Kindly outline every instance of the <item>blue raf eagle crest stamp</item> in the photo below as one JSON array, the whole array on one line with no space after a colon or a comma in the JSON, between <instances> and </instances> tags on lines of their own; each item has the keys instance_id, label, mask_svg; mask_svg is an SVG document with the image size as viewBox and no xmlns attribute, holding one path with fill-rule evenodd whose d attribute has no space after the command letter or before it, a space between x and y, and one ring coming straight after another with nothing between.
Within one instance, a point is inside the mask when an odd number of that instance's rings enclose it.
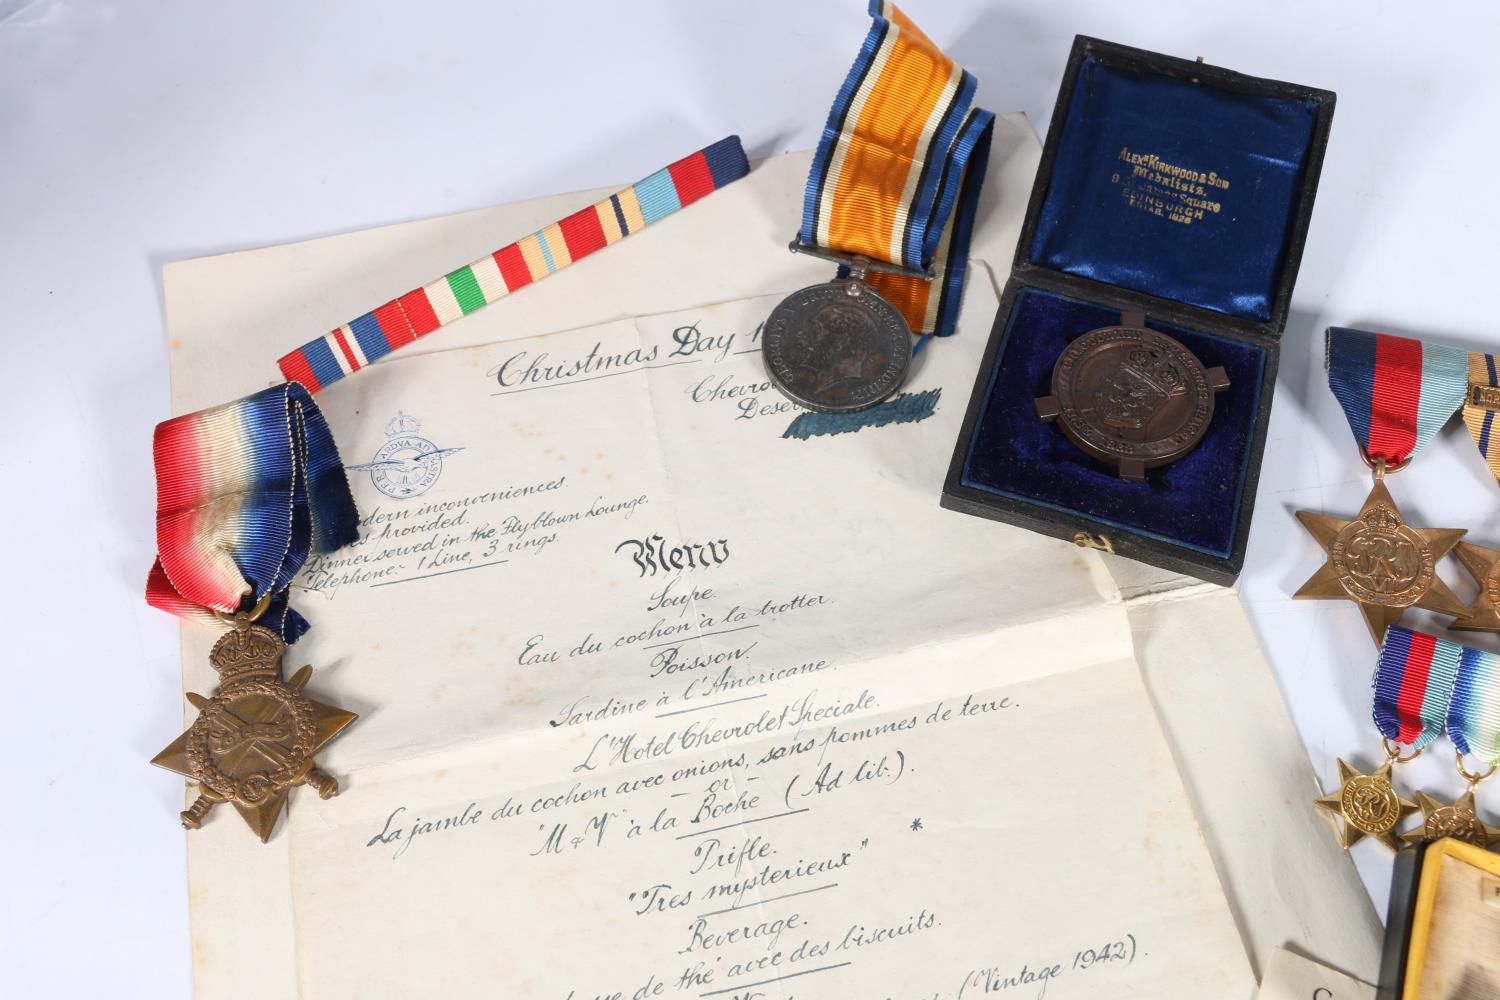
<instances>
[{"instance_id":1,"label":"blue raf eagle crest stamp","mask_svg":"<svg viewBox=\"0 0 1500 1000\"><path fill-rule=\"evenodd\" d=\"M398 413L384 428L388 439L367 463L345 466L349 471L369 471L374 486L383 494L394 499L409 499L427 492L438 480L442 471L444 457L463 449L456 447L440 448L419 433L420 421L402 412Z\"/></svg>"}]
</instances>

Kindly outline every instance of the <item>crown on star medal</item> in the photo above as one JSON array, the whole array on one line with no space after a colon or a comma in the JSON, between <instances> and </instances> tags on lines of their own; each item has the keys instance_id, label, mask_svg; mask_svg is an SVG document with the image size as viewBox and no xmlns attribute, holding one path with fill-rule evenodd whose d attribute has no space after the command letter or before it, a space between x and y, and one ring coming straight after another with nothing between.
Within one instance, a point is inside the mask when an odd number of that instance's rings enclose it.
<instances>
[{"instance_id":1,"label":"crown on star medal","mask_svg":"<svg viewBox=\"0 0 1500 1000\"><path fill-rule=\"evenodd\" d=\"M1470 611L1435 572L1437 562L1458 544L1466 530L1418 528L1407 525L1383 480L1383 475L1377 471L1376 483L1357 516L1347 520L1307 511L1296 511L1296 516L1328 554L1325 564L1294 593L1294 598L1351 600L1359 606L1374 640L1379 645L1387 627L1398 623L1407 607L1418 607L1455 617L1468 616Z\"/></svg>"},{"instance_id":2,"label":"crown on star medal","mask_svg":"<svg viewBox=\"0 0 1500 1000\"><path fill-rule=\"evenodd\" d=\"M267 841L286 803L291 787L309 784L325 799L337 794L338 781L315 766L314 755L358 717L353 713L305 698L302 692L313 670L305 665L288 681L281 680L281 661L286 646L275 630L251 623L258 613L233 618L233 628L216 642L209 659L220 676L220 690L211 698L189 692L186 697L200 712L190 728L151 761L198 784L199 796L180 816L184 828L197 829L214 806L229 801L262 842Z\"/></svg>"}]
</instances>

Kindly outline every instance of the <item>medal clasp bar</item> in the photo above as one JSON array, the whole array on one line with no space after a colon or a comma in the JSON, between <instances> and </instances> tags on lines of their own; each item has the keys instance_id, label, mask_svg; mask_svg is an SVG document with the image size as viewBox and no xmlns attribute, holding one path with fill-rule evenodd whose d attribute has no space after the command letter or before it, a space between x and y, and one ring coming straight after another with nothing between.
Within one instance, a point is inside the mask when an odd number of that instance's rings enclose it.
<instances>
[{"instance_id":1,"label":"medal clasp bar","mask_svg":"<svg viewBox=\"0 0 1500 1000\"><path fill-rule=\"evenodd\" d=\"M1469 401L1470 405L1493 412L1500 412L1500 387L1484 385L1471 385L1469 389Z\"/></svg>"},{"instance_id":2,"label":"medal clasp bar","mask_svg":"<svg viewBox=\"0 0 1500 1000\"><path fill-rule=\"evenodd\" d=\"M866 275L872 271L930 280L934 277L932 268L917 269L873 259L863 255L848 253L804 243L794 238L787 248L793 253L807 255L848 267L852 281L863 285ZM850 294L860 294L861 290L851 286Z\"/></svg>"}]
</instances>

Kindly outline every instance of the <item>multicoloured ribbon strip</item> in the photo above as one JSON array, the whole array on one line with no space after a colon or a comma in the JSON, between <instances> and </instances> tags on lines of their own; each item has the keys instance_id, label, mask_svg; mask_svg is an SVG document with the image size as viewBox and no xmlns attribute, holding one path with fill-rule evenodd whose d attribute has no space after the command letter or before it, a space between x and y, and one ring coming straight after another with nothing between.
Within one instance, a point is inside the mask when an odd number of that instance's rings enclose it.
<instances>
[{"instance_id":1,"label":"multicoloured ribbon strip","mask_svg":"<svg viewBox=\"0 0 1500 1000\"><path fill-rule=\"evenodd\" d=\"M149 604L183 617L211 619L214 612L232 613L252 606L269 595L273 604L262 620L276 625L289 643L306 631L306 621L286 607L285 591L311 551L328 552L356 540L358 516L340 457L324 418L307 390L293 381L236 401L165 421L156 427L154 449L158 496L157 529L158 558L148 578L146 598Z\"/></svg>"},{"instance_id":2,"label":"multicoloured ribbon strip","mask_svg":"<svg viewBox=\"0 0 1500 1000\"><path fill-rule=\"evenodd\" d=\"M1495 419L1496 411L1500 409L1500 378L1497 374L1496 356L1488 353L1470 353L1468 357L1468 386L1461 414L1470 434L1493 476L1500 482L1500 435L1496 434Z\"/></svg>"},{"instance_id":3,"label":"multicoloured ribbon strip","mask_svg":"<svg viewBox=\"0 0 1500 1000\"><path fill-rule=\"evenodd\" d=\"M206 619L255 607L264 597L271 600L262 620L274 624L289 643L306 631L307 622L287 607L286 589L311 552L330 552L358 538L358 516L334 440L311 394L424 335L636 231L748 173L749 165L737 136L730 136L565 219L376 309L283 357L279 363L288 382L237 401L166 421L156 428L155 457L158 486L158 558L147 580L147 603L183 617Z\"/></svg>"},{"instance_id":4,"label":"multicoloured ribbon strip","mask_svg":"<svg viewBox=\"0 0 1500 1000\"><path fill-rule=\"evenodd\" d=\"M1455 747L1461 754L1470 754L1489 764L1500 764L1500 655L1462 645L1454 690L1447 714L1448 733Z\"/></svg>"},{"instance_id":5,"label":"multicoloured ribbon strip","mask_svg":"<svg viewBox=\"0 0 1500 1000\"><path fill-rule=\"evenodd\" d=\"M750 167L738 136L729 136L648 176L636 184L375 309L284 356L278 363L285 377L316 392L393 351L641 229L747 174Z\"/></svg>"},{"instance_id":6,"label":"multicoloured ribbon strip","mask_svg":"<svg viewBox=\"0 0 1500 1000\"><path fill-rule=\"evenodd\" d=\"M1373 720L1383 736L1395 743L1422 749L1443 734L1448 721L1448 713L1463 646L1400 626L1391 626L1387 630L1374 680Z\"/></svg>"},{"instance_id":7,"label":"multicoloured ribbon strip","mask_svg":"<svg viewBox=\"0 0 1500 1000\"><path fill-rule=\"evenodd\" d=\"M974 217L987 163L994 114L971 106L977 85L973 76L949 59L889 0L871 0L872 25L850 73L838 93L815 154L806 192L799 241L808 245L919 270L931 269L932 278L871 272L867 282L901 310L915 334L946 336L955 331Z\"/></svg>"},{"instance_id":8,"label":"multicoloured ribbon strip","mask_svg":"<svg viewBox=\"0 0 1500 1000\"><path fill-rule=\"evenodd\" d=\"M1341 328L1329 328L1327 342L1327 363L1330 388L1345 412L1354 435L1370 459L1383 459L1392 467L1410 458L1445 424L1464 401L1468 377L1468 357L1462 350L1392 335Z\"/></svg>"}]
</instances>

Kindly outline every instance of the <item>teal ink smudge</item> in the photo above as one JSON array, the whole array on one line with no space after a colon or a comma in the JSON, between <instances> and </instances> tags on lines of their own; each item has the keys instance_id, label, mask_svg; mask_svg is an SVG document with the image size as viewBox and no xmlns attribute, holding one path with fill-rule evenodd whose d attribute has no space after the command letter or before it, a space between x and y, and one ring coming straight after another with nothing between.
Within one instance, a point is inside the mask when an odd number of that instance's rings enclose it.
<instances>
[{"instance_id":1,"label":"teal ink smudge","mask_svg":"<svg viewBox=\"0 0 1500 1000\"><path fill-rule=\"evenodd\" d=\"M824 436L856 432L867 427L879 427L891 424L920 422L933 415L942 391L937 388L913 394L904 393L875 407L862 411L847 413L804 412L794 419L782 436L787 439L806 440L815 436Z\"/></svg>"}]
</instances>

